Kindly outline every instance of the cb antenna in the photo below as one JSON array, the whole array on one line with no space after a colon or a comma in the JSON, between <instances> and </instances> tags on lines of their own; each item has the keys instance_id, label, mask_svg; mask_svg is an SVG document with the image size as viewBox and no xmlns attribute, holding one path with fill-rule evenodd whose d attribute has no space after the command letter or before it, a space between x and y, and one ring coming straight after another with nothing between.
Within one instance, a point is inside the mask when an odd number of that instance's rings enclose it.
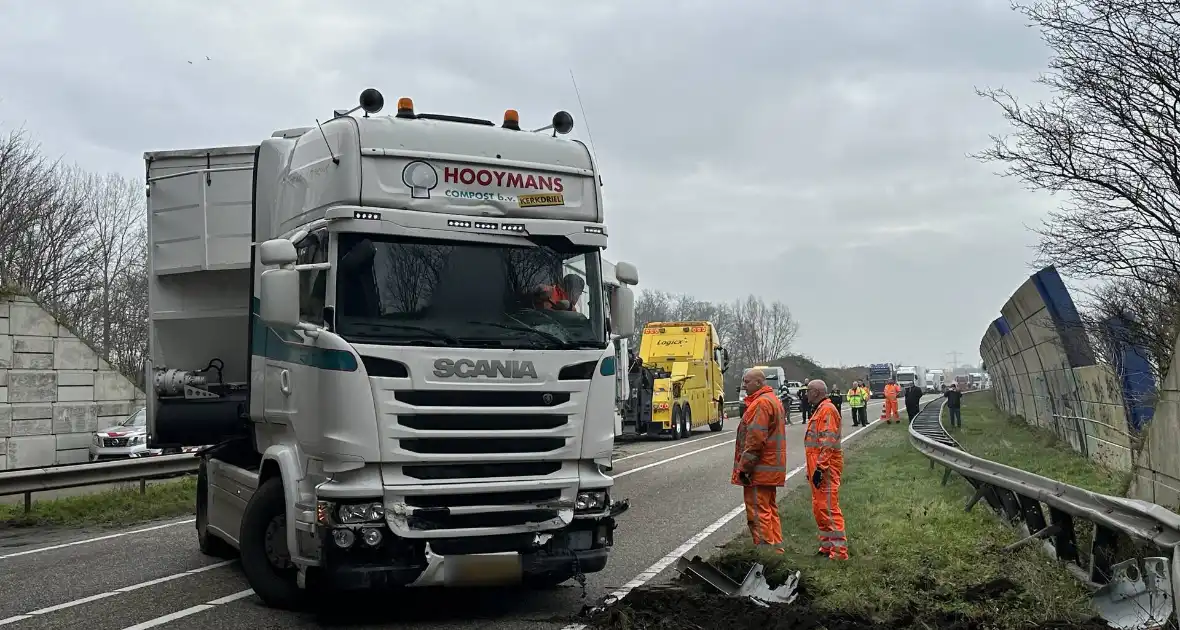
<instances>
[{"instance_id":1,"label":"cb antenna","mask_svg":"<svg viewBox=\"0 0 1180 630\"><path fill-rule=\"evenodd\" d=\"M572 83L583 120L586 121L587 135L590 150L597 169L601 173L601 167L597 157L590 124L589 120L584 107L572 68L569 71ZM602 178L600 173L599 178L599 185L602 186Z\"/></svg>"}]
</instances>

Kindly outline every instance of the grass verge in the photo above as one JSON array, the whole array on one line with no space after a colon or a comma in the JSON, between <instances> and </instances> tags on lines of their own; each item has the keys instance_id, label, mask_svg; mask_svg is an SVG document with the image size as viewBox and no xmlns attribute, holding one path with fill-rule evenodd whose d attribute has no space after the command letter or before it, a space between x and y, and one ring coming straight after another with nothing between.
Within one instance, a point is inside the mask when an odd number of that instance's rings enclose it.
<instances>
[{"instance_id":1,"label":"grass verge","mask_svg":"<svg viewBox=\"0 0 1180 630\"><path fill-rule=\"evenodd\" d=\"M25 515L23 504L0 504L0 529L49 526L64 527L108 526L124 525L158 519L193 514L196 490L196 477L191 476L148 484L145 493L141 494L138 484L91 494L33 502L31 511Z\"/></svg>"},{"instance_id":2,"label":"grass verge","mask_svg":"<svg viewBox=\"0 0 1180 630\"><path fill-rule=\"evenodd\" d=\"M1060 440L1052 431L1028 424L1023 418L1009 415L996 406L993 395L988 391L964 396L962 402L962 428L948 429L956 440L969 452L980 457L1100 493L1120 496L1124 495L1130 480L1130 475L1110 470L1082 456ZM944 414L944 425L948 422Z\"/></svg>"},{"instance_id":3,"label":"grass verge","mask_svg":"<svg viewBox=\"0 0 1180 630\"><path fill-rule=\"evenodd\" d=\"M963 510L969 487L959 478L942 487L940 470L930 471L929 460L912 448L904 425L880 426L846 450L847 460L840 501L848 524L851 560L837 563L814 555L818 541L806 486L788 493L780 502L786 554L779 556L753 550L745 533L725 547L712 561L739 581L753 561L763 562L770 582L780 582L795 569L802 573L801 602L779 607L781 618L764 618L769 612L755 607L746 618L730 608L742 605L722 596L709 607L699 603L713 596L687 588L689 604L647 605L673 596L660 588L623 601L614 621L603 621L598 627L635 628L712 627L921 628L979 628L1008 629L1038 627L1101 628L1107 624L1095 621L1087 592L1064 568L1031 547L1007 555L999 550L1018 539L1018 532L999 523L982 506L969 513ZM692 622L667 616L680 607L692 611ZM711 607L725 609L727 617L711 618ZM643 606L664 609L647 618Z\"/></svg>"}]
</instances>

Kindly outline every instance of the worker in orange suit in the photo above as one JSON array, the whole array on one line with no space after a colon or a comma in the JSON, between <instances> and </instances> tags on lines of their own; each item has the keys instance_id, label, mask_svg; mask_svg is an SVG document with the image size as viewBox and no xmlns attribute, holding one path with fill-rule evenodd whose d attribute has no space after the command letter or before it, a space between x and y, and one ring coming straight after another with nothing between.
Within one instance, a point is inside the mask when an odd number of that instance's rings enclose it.
<instances>
[{"instance_id":1,"label":"worker in orange suit","mask_svg":"<svg viewBox=\"0 0 1180 630\"><path fill-rule=\"evenodd\" d=\"M819 532L819 554L834 560L848 560L847 538L844 518L839 505L838 495L843 471L842 434L842 419L828 397L826 382L816 379L808 384L808 399L816 406L805 431L805 445L806 468L811 488L813 513Z\"/></svg>"},{"instance_id":2,"label":"worker in orange suit","mask_svg":"<svg viewBox=\"0 0 1180 630\"><path fill-rule=\"evenodd\" d=\"M783 553L781 524L777 503L777 488L786 485L786 446L785 413L781 402L771 387L767 385L764 373L757 369L750 369L743 377L743 386L748 395L744 398L745 410L736 431L735 452L731 483L743 486L743 497L748 525L755 545L771 547L777 553Z\"/></svg>"},{"instance_id":3,"label":"worker in orange suit","mask_svg":"<svg viewBox=\"0 0 1180 630\"><path fill-rule=\"evenodd\" d=\"M890 379L884 389L885 401L883 407L881 419L889 423L901 422L898 411L898 397L901 393L901 388L894 379Z\"/></svg>"}]
</instances>

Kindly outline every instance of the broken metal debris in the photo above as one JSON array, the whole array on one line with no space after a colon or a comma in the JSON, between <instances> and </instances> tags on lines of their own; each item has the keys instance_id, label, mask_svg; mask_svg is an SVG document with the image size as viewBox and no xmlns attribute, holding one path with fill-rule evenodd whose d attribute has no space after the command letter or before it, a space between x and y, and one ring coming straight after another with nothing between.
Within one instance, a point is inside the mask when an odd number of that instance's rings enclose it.
<instances>
[{"instance_id":1,"label":"broken metal debris","mask_svg":"<svg viewBox=\"0 0 1180 630\"><path fill-rule=\"evenodd\" d=\"M715 567L696 556L690 560L683 555L677 562L677 570L695 577L714 587L719 591L731 597L747 597L760 606L767 607L772 603L781 604L791 604L796 598L800 575L798 571L791 574L785 583L772 590L764 576L765 568L759 563L755 563L750 569L741 583L736 582Z\"/></svg>"},{"instance_id":2,"label":"broken metal debris","mask_svg":"<svg viewBox=\"0 0 1180 630\"><path fill-rule=\"evenodd\" d=\"M1142 558L1142 569L1137 557L1112 565L1112 574L1109 582L1094 593L1093 604L1103 618L1114 627L1129 630L1150 630L1166 626L1174 610L1173 594L1169 559L1162 557Z\"/></svg>"}]
</instances>

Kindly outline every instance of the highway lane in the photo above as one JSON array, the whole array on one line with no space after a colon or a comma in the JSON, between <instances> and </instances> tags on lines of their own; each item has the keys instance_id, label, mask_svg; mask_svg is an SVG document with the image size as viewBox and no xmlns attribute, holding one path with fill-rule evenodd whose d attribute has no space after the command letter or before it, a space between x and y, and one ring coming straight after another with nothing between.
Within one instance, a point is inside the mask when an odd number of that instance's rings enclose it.
<instances>
[{"instance_id":1,"label":"highway lane","mask_svg":"<svg viewBox=\"0 0 1180 630\"><path fill-rule=\"evenodd\" d=\"M264 608L250 592L236 563L222 564L197 552L191 521L46 551L4 549L0 554L0 575L8 576L0 587L0 627L22 629L83 627L96 630L168 626L172 628L313 627L335 622L371 628L394 622L405 628L564 628L579 609L631 581L740 505L740 493L729 484L734 420L722 434L701 429L689 440L621 443L616 450L616 497L632 499L632 509L622 517L611 559L605 571L588 577L587 598L573 582L548 592L490 589L456 592L418 591L408 597L354 606L339 606L331 619L305 614L283 613ZM731 518L700 544L696 553L707 554L709 546L723 542L745 527L741 518ZM802 427L797 422L788 429L790 467L802 465ZM880 401L873 401L869 417L880 415Z\"/></svg>"}]
</instances>

